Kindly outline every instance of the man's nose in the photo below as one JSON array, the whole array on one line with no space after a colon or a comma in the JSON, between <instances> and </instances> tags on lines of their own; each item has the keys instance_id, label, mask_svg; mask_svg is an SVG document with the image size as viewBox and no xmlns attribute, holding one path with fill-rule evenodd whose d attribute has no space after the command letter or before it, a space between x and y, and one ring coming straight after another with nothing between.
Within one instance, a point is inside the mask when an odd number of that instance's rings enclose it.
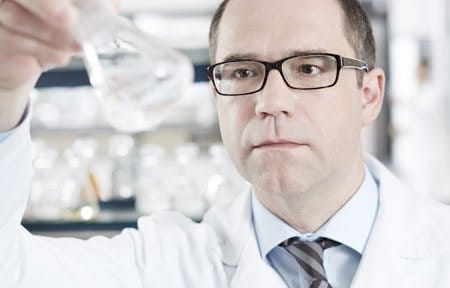
<instances>
[{"instance_id":1,"label":"man's nose","mask_svg":"<svg viewBox=\"0 0 450 288\"><path fill-rule=\"evenodd\" d=\"M295 107L295 94L292 89L288 87L283 78L280 72L276 70L271 70L268 75L265 87L261 90L257 96L257 102L255 108L255 112L258 117L262 119L268 116L278 117L282 115L289 117L294 113Z\"/></svg>"}]
</instances>

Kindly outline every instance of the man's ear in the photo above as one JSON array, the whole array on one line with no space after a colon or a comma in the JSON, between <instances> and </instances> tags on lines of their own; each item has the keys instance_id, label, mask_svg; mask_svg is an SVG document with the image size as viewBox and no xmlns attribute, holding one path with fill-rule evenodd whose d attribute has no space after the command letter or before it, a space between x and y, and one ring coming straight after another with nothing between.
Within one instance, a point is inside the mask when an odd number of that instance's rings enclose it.
<instances>
[{"instance_id":1,"label":"man's ear","mask_svg":"<svg viewBox=\"0 0 450 288\"><path fill-rule=\"evenodd\" d=\"M363 83L362 88L362 114L363 126L367 126L374 122L378 116L381 110L385 93L385 74L383 70L379 68L375 68L369 72L364 75Z\"/></svg>"}]
</instances>

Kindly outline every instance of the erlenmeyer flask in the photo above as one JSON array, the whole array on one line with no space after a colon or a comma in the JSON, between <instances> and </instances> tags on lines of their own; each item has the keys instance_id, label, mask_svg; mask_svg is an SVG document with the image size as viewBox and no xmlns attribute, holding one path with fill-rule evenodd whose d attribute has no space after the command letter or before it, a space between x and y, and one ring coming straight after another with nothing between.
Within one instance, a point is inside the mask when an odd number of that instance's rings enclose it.
<instances>
[{"instance_id":1,"label":"erlenmeyer flask","mask_svg":"<svg viewBox=\"0 0 450 288\"><path fill-rule=\"evenodd\" d=\"M207 208L207 203L203 191L199 186L196 175L196 171L198 171L198 167L200 151L198 144L192 143L185 143L177 146L175 150L176 158L178 169L173 187L174 187L174 209L177 211L182 213L186 216L196 220L201 220Z\"/></svg>"},{"instance_id":2,"label":"erlenmeyer flask","mask_svg":"<svg viewBox=\"0 0 450 288\"><path fill-rule=\"evenodd\" d=\"M99 213L99 206L98 201L100 197L100 193L97 179L92 169L92 165L95 158L98 143L94 138L88 137L83 137L75 140L71 148L64 151L64 157L66 164L67 173L62 190L62 199L61 204L66 210L66 219L71 220L81 220L88 221L97 217Z\"/></svg>"},{"instance_id":3,"label":"erlenmeyer flask","mask_svg":"<svg viewBox=\"0 0 450 288\"><path fill-rule=\"evenodd\" d=\"M73 0L80 12L80 23L74 32L76 37L83 47L85 64L89 74L90 81L97 93L104 116L110 125L119 130L126 132L133 132L149 130L158 125L182 96L193 80L193 66L190 60L176 50L166 47L153 38L141 31L127 19L115 15L108 0Z\"/></svg>"}]
</instances>

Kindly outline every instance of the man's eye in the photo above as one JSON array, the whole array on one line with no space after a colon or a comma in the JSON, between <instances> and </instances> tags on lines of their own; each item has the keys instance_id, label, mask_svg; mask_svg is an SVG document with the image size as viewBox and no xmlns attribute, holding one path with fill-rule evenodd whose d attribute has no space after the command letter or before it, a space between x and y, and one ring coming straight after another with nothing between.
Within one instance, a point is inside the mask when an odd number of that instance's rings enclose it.
<instances>
[{"instance_id":1,"label":"man's eye","mask_svg":"<svg viewBox=\"0 0 450 288\"><path fill-rule=\"evenodd\" d=\"M299 72L306 75L316 75L321 73L322 71L322 69L320 67L312 65L306 64L305 65L301 65L299 68Z\"/></svg>"},{"instance_id":2,"label":"man's eye","mask_svg":"<svg viewBox=\"0 0 450 288\"><path fill-rule=\"evenodd\" d=\"M237 69L233 74L234 78L238 78L239 79L243 78L247 78L251 77L255 75L254 71L253 71L249 69Z\"/></svg>"}]
</instances>

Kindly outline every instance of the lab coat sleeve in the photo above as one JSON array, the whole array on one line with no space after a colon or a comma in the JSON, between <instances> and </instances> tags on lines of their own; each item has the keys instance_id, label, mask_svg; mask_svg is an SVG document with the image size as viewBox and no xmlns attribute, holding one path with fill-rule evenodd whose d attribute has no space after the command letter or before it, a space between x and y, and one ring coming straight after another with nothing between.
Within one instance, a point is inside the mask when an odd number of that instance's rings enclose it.
<instances>
[{"instance_id":1,"label":"lab coat sleeve","mask_svg":"<svg viewBox=\"0 0 450 288\"><path fill-rule=\"evenodd\" d=\"M144 246L140 232L134 229L127 229L114 238L96 237L86 241L75 239L55 239L31 235L26 229L21 226L21 221L29 195L33 171L32 166L32 148L29 128L31 115L27 115L23 122L5 139L0 144L0 283L0 287L43 287L47 288L68 287L142 287L141 271L143 266L142 251Z\"/></svg>"}]
</instances>

